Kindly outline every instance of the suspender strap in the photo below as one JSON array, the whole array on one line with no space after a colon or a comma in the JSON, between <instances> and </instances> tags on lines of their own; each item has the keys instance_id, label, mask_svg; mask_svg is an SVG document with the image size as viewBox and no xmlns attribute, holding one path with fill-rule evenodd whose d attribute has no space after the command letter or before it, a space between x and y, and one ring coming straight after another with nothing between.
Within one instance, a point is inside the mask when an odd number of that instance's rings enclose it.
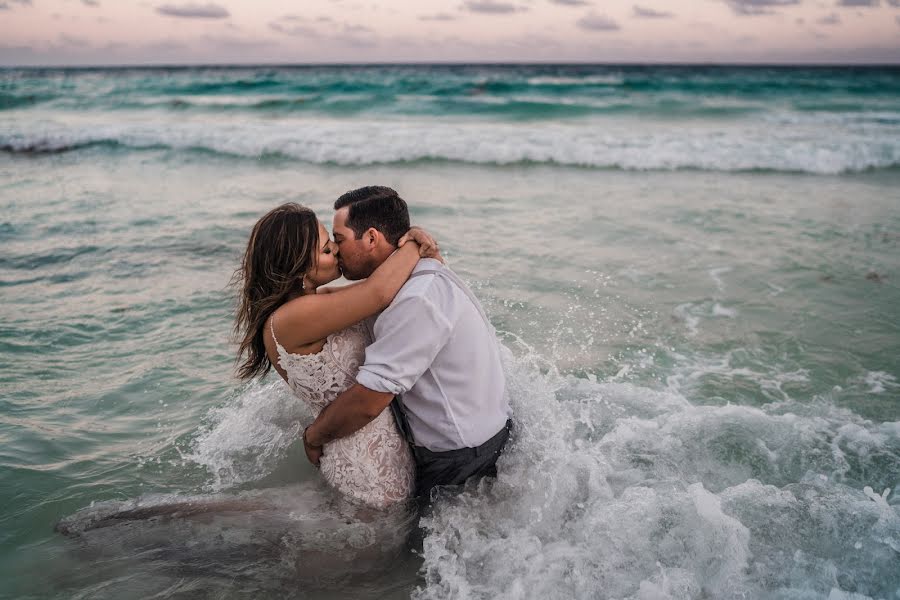
<instances>
[{"instance_id":1,"label":"suspender strap","mask_svg":"<svg viewBox=\"0 0 900 600\"><path fill-rule=\"evenodd\" d=\"M389 406L391 412L401 435L411 447L415 447L415 443L401 399L399 395L394 397Z\"/></svg>"},{"instance_id":2,"label":"suspender strap","mask_svg":"<svg viewBox=\"0 0 900 600\"><path fill-rule=\"evenodd\" d=\"M409 279L419 276L431 274L444 277L455 283L458 288L465 293L484 321L489 330L493 332L493 327L486 315L480 303L468 287L463 282L456 273L448 269L436 270L438 269L424 269L415 272L410 275Z\"/></svg>"}]
</instances>

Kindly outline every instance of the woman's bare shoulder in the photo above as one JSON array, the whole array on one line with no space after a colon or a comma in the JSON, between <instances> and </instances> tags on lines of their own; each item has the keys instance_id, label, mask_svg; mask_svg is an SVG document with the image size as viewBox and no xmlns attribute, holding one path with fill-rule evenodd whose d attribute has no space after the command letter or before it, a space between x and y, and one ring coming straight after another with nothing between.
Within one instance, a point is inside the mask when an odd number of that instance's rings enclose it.
<instances>
[{"instance_id":1,"label":"woman's bare shoulder","mask_svg":"<svg viewBox=\"0 0 900 600\"><path fill-rule=\"evenodd\" d=\"M326 338L317 339L310 341L306 332L308 325L324 314L324 306L320 303L314 301L315 295L296 297L278 307L273 313L267 325L265 334L267 349L271 348L277 355L276 343L292 354L313 354L319 352L324 345ZM270 347L269 338L272 337Z\"/></svg>"}]
</instances>

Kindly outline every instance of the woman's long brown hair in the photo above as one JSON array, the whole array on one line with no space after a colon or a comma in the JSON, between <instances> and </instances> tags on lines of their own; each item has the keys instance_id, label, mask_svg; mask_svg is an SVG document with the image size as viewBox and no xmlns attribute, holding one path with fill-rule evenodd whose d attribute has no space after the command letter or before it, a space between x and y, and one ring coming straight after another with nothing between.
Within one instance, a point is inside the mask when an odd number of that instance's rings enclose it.
<instances>
[{"instance_id":1,"label":"woman's long brown hair","mask_svg":"<svg viewBox=\"0 0 900 600\"><path fill-rule=\"evenodd\" d=\"M241 379L248 379L268 373L272 366L265 349L263 332L266 322L277 308L293 297L302 293L304 276L316 263L319 240L318 221L313 211L296 203L286 203L274 209L261 218L254 226L239 269L235 271L231 284L240 289L236 311L234 333L239 345L237 360L239 364L238 374Z\"/></svg>"}]
</instances>

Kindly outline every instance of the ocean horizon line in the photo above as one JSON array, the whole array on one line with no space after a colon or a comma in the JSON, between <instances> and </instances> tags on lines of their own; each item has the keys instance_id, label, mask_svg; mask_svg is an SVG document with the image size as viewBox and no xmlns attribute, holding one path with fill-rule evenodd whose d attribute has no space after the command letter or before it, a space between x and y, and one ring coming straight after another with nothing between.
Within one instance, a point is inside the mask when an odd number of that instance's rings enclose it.
<instances>
[{"instance_id":1,"label":"ocean horizon line","mask_svg":"<svg viewBox=\"0 0 900 600\"><path fill-rule=\"evenodd\" d=\"M164 62L88 64L34 64L0 65L0 70L47 70L62 69L66 70L121 69L189 69L204 68L208 69L249 68L374 68L397 67L581 67L638 68L749 68L790 69L797 68L820 69L847 68L880 69L900 69L900 62L725 62L707 61L689 62L671 61L617 61L613 62L573 61L521 62L499 61L430 61L356 62L337 61L333 62L202 62L168 63Z\"/></svg>"}]
</instances>

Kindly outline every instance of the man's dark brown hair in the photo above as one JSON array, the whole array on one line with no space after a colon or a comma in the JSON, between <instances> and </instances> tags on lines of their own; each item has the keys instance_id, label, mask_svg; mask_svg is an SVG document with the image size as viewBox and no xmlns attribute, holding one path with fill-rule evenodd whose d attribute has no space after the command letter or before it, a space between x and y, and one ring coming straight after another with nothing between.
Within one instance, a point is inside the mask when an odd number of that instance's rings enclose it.
<instances>
[{"instance_id":1,"label":"man's dark brown hair","mask_svg":"<svg viewBox=\"0 0 900 600\"><path fill-rule=\"evenodd\" d=\"M338 210L345 207L349 207L346 225L354 231L355 236L358 240L367 229L374 228L383 234L385 238L391 245L396 246L399 240L410 228L410 222L408 208L406 203L393 188L382 186L367 186L344 193L334 202L334 209Z\"/></svg>"}]
</instances>

